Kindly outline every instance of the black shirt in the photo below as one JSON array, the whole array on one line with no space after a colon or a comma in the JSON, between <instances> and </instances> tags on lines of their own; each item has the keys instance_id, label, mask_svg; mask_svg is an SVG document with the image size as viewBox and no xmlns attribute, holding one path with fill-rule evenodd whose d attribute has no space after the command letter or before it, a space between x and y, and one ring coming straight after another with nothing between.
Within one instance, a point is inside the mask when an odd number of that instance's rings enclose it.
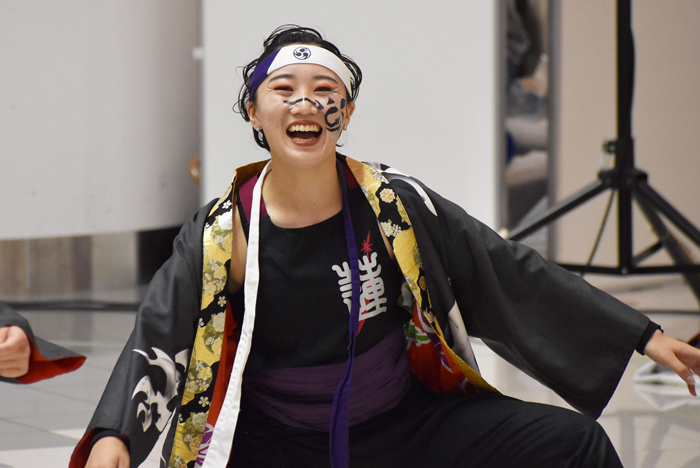
<instances>
[{"instance_id":1,"label":"black shirt","mask_svg":"<svg viewBox=\"0 0 700 468\"><path fill-rule=\"evenodd\" d=\"M342 212L317 224L301 228L288 229L275 226L264 211L260 220L260 245L259 260L260 276L254 334L246 370L253 371L292 367L313 366L344 362L347 358L350 285L350 273ZM356 341L356 356L368 350L388 334L406 323L411 316L397 305L404 279L387 251L374 214L360 188L356 186L348 189L348 198L358 254L362 288L359 330ZM233 298L236 322L242 323L243 287ZM246 236L248 228L246 196L238 196L238 207ZM242 194L251 190L257 178L253 178L241 187Z\"/></svg>"}]
</instances>

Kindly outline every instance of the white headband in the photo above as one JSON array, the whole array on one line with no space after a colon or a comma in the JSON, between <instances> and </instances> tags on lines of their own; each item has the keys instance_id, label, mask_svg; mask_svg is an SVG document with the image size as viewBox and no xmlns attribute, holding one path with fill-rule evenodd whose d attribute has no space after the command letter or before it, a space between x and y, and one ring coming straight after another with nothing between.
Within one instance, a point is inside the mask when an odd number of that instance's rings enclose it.
<instances>
[{"instance_id":1,"label":"white headband","mask_svg":"<svg viewBox=\"0 0 700 468\"><path fill-rule=\"evenodd\" d=\"M345 63L333 53L321 47L310 45L294 44L296 45L285 46L266 57L257 65L251 77L250 90L250 96L253 97L257 89L267 76L271 73L287 65L303 63L320 65L332 71L341 79L349 93L352 88L352 76Z\"/></svg>"}]
</instances>

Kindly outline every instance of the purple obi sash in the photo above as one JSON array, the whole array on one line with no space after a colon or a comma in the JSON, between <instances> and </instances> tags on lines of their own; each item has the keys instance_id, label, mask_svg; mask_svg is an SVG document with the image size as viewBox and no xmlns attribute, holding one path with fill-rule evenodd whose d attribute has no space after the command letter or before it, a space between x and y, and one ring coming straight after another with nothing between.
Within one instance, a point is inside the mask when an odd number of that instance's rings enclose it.
<instances>
[{"instance_id":1,"label":"purple obi sash","mask_svg":"<svg viewBox=\"0 0 700 468\"><path fill-rule=\"evenodd\" d=\"M243 374L243 392L250 403L272 418L290 426L328 432L330 428L333 399L335 391L346 364L340 363L323 366L277 369ZM410 374L403 331L400 329L388 335L368 351L354 358L353 375L350 392L349 411L349 425L353 426L395 406L408 390L410 383Z\"/></svg>"}]
</instances>

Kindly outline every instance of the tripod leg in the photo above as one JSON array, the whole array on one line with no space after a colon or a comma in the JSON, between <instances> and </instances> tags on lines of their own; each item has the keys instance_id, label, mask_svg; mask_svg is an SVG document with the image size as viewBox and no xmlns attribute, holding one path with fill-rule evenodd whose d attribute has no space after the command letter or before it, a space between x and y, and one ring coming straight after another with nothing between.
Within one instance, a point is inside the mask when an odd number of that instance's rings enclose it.
<instances>
[{"instance_id":1,"label":"tripod leg","mask_svg":"<svg viewBox=\"0 0 700 468\"><path fill-rule=\"evenodd\" d=\"M700 231L646 182L642 180L637 180L635 187L635 195L638 201L642 198L658 211L668 218L672 223L700 248Z\"/></svg>"},{"instance_id":2,"label":"tripod leg","mask_svg":"<svg viewBox=\"0 0 700 468\"><path fill-rule=\"evenodd\" d=\"M512 230L508 237L511 240L518 240L536 231L545 225L554 221L565 214L594 197L603 191L609 186L599 179L584 188L549 208L541 214L533 219L523 226L518 226Z\"/></svg>"},{"instance_id":3,"label":"tripod leg","mask_svg":"<svg viewBox=\"0 0 700 468\"><path fill-rule=\"evenodd\" d=\"M645 200L637 198L637 203L665 248L674 261L678 265L693 265L694 263L690 258L680 243L668 229L662 219L652 206ZM700 303L700 274L687 272L682 274L691 289Z\"/></svg>"}]
</instances>

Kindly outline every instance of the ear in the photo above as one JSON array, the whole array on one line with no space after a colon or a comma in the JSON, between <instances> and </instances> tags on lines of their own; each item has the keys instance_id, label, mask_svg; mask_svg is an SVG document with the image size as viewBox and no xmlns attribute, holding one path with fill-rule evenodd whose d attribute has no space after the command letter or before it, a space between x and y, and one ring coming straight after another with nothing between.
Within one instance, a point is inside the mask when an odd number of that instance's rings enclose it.
<instances>
[{"instance_id":1,"label":"ear","mask_svg":"<svg viewBox=\"0 0 700 468\"><path fill-rule=\"evenodd\" d=\"M257 117L256 109L255 104L249 101L246 105L246 109L251 123L253 127L260 125L260 123Z\"/></svg>"},{"instance_id":2,"label":"ear","mask_svg":"<svg viewBox=\"0 0 700 468\"><path fill-rule=\"evenodd\" d=\"M346 107L346 113L344 121L344 125L348 125L351 117L354 112L355 108L355 102L349 102Z\"/></svg>"}]
</instances>

